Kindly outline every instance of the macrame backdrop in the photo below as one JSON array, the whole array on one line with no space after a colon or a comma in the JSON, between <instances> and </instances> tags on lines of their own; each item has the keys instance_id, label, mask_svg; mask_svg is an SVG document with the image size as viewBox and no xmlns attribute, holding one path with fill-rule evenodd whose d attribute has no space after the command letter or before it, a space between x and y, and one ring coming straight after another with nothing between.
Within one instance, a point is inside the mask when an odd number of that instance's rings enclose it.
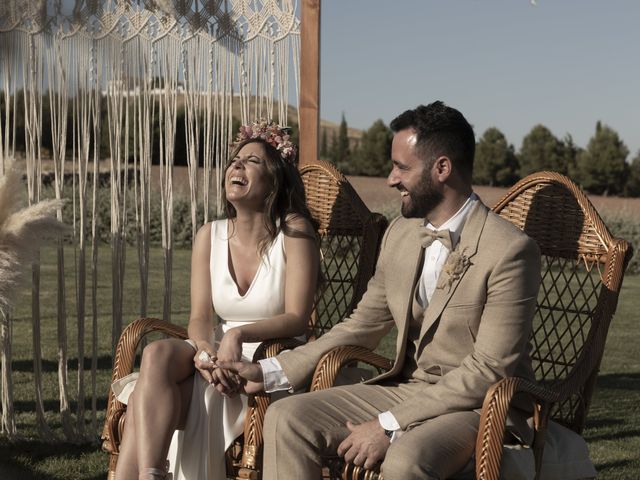
<instances>
[{"instance_id":1,"label":"macrame backdrop","mask_svg":"<svg viewBox=\"0 0 640 480\"><path fill-rule=\"evenodd\" d=\"M53 169L55 196L61 200L65 189L72 189L73 201L62 208L73 209L74 260L66 264L62 237L58 241L57 342L60 416L64 434L69 441L95 437L97 431L96 400L97 340L99 315L111 315L113 347L123 327L123 313L125 262L138 261L140 288L140 315L147 313L151 191L160 191L164 269L164 320L171 318L173 169L178 107L184 105L192 233L198 229L197 204L203 202L205 222L210 220L210 212L221 212L221 201L211 195L220 177L232 136L232 111L238 112L241 123L267 117L288 125L287 106L298 98L299 21L294 0L4 0L0 3L0 94L5 98L0 142L0 172L4 175L5 163L16 156L16 113L22 109L25 119L26 189L30 205L41 199L44 171ZM108 166L111 202L112 312L98 312L96 300L99 244L96 227L98 176ZM36 413L40 435L49 439L53 435L45 420L42 382L41 323L39 303L40 271L36 263L32 270L33 364ZM2 312L3 404L2 431L9 436L16 435L11 396L11 312ZM77 412L70 411L67 364L70 353L82 360L89 349L91 357L90 392L92 409L88 420L84 411L86 396L84 361L78 361ZM52 145L51 159L43 159L43 97L49 96ZM71 263L76 275L76 312L66 311L65 275L69 275ZM67 315L77 316L77 352L67 351ZM151 175L152 145L159 144L160 176L154 180ZM126 256L127 231L136 233L137 259ZM108 135L109 157L100 159L98 140ZM127 225L127 204L135 210L135 230ZM91 346L85 346L85 328L91 328ZM153 139L153 124L159 122L159 139ZM100 117L106 103L107 117ZM85 426L90 419L90 432Z\"/></svg>"}]
</instances>

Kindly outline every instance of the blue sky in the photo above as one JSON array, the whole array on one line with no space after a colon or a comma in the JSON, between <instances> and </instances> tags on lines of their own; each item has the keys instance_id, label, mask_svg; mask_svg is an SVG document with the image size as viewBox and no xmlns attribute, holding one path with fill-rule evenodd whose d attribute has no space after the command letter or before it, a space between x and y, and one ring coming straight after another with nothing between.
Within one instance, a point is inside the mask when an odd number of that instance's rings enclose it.
<instances>
[{"instance_id":1,"label":"blue sky","mask_svg":"<svg viewBox=\"0 0 640 480\"><path fill-rule=\"evenodd\" d=\"M321 35L321 117L339 123L343 111L349 125L358 128L367 128L379 117L387 123L402 110L439 99L461 110L474 127L478 138L488 127L497 126L518 150L524 137L537 123L542 123L561 139L569 132L578 146L586 146L599 120L615 129L630 150L629 160L640 150L640 0L537 0L537 7L525 0L322 0Z\"/></svg>"}]
</instances>

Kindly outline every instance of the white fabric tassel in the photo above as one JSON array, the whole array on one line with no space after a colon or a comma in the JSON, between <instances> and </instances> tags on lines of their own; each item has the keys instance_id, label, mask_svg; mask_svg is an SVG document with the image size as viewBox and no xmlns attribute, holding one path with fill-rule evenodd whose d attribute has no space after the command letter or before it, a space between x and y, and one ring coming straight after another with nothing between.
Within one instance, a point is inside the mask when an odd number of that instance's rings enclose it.
<instances>
[{"instance_id":1,"label":"white fabric tassel","mask_svg":"<svg viewBox=\"0 0 640 480\"><path fill-rule=\"evenodd\" d=\"M19 32L12 32L20 39L14 43L18 48L20 58L28 59L21 63L22 68L20 80L24 88L23 103L20 107L24 109L25 131L25 159L29 205L33 205L40 201L42 185L42 159L41 155L42 127L42 74L43 66L37 54L35 40L33 35L22 35L18 37ZM32 269L32 302L31 306L34 379L34 388L36 396L36 416L40 437L44 439L53 439L53 433L45 420L43 387L42 380L42 365L40 300L40 267L39 262L34 262ZM16 82L15 87L16 92L20 83Z\"/></svg>"},{"instance_id":2,"label":"white fabric tassel","mask_svg":"<svg viewBox=\"0 0 640 480\"><path fill-rule=\"evenodd\" d=\"M51 127L53 151L52 156L54 168L54 183L56 199L60 200L63 198L66 149L68 98L67 69L68 59L67 42L59 42L57 37L52 38L52 43L49 48L45 48L44 39L40 36L42 42L40 48L47 53L46 58L49 86L50 86L49 97L51 116ZM68 388L67 315L66 306L65 267L64 242L59 237L57 248L57 326L58 348L58 379L61 420L64 435L69 440L75 440L75 433L71 419ZM57 210L57 219L62 222L62 205Z\"/></svg>"},{"instance_id":3,"label":"white fabric tassel","mask_svg":"<svg viewBox=\"0 0 640 480\"><path fill-rule=\"evenodd\" d=\"M5 97L0 130L0 175L4 172L5 159L15 156L17 112L23 111L28 205L36 205L41 200L43 164L43 122L50 121L55 195L59 200L68 195L74 200L65 207L73 214L75 262L65 266L65 247L58 241L57 355L60 414L65 437L70 440L86 439L98 430L97 419L97 386L98 316L111 314L112 349L122 332L127 231L127 204L134 210L140 292L139 314L146 316L148 306L151 206L151 190L159 190L164 274L162 315L168 322L171 318L175 141L178 109L184 104L191 229L194 237L199 225L198 204L202 202L205 222L222 212L221 181L234 132L233 117L245 124L263 117L287 124L290 83L298 84L299 23L294 0L232 0L211 14L202 0L189 3L116 0L112 2L80 2L64 7L63 2L12 2L0 5L0 89ZM98 203L100 142L103 126L108 134L111 213L111 312L98 312ZM42 372L40 293L40 268L36 262L32 267L32 336L36 418L41 438L53 438L45 419ZM69 352L65 282L73 268L75 277L77 359L77 410L70 412L70 398L76 389L69 388L67 367ZM85 433L85 398L88 394L84 364L87 315L91 315L91 431ZM11 362L11 316L5 315L2 357ZM12 402L11 369L2 369L3 400L8 406ZM4 411L2 428L13 431L16 425L9 410ZM158 180L151 176L154 153L160 160ZM159 138L154 139L155 122L159 122ZM57 218L62 219L63 206L57 206ZM102 120L101 105L106 106L107 116ZM71 173L74 182L64 184ZM50 116L45 111L49 96Z\"/></svg>"},{"instance_id":4,"label":"white fabric tassel","mask_svg":"<svg viewBox=\"0 0 640 480\"><path fill-rule=\"evenodd\" d=\"M159 67L165 81L164 89L160 99L160 171L161 212L162 224L162 241L164 265L164 285L163 318L166 322L171 320L172 261L173 247L172 229L173 211L173 181L174 147L176 127L177 105L177 78L179 59L179 46L168 42L159 42Z\"/></svg>"},{"instance_id":5,"label":"white fabric tassel","mask_svg":"<svg viewBox=\"0 0 640 480\"><path fill-rule=\"evenodd\" d=\"M4 310L0 310L0 327L1 347L0 355L2 386L2 421L0 425L0 432L4 434L10 439L15 438L17 432L15 414L13 403L13 393L12 370L11 364L12 360L11 343L11 339L12 321L9 312L5 312Z\"/></svg>"},{"instance_id":6,"label":"white fabric tassel","mask_svg":"<svg viewBox=\"0 0 640 480\"><path fill-rule=\"evenodd\" d=\"M99 166L99 141L93 141L93 159L91 229L91 291L92 345L91 379L92 389L92 430L97 433L97 370L98 348L98 320L97 297L98 273L98 248L97 225L97 195ZM94 139L99 139L101 130L101 104L100 83L95 79L92 83L93 89L92 93L95 107L92 113L92 130ZM101 78L101 65L97 60L96 43L94 39L92 46L93 53L92 57L94 68L93 73L96 79Z\"/></svg>"}]
</instances>

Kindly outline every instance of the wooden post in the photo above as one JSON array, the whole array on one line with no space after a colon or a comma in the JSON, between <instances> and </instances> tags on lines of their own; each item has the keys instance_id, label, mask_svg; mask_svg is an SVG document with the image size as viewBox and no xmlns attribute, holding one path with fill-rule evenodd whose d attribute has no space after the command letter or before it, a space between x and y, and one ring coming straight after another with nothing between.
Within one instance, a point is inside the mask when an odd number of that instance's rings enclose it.
<instances>
[{"instance_id":1,"label":"wooden post","mask_svg":"<svg viewBox=\"0 0 640 480\"><path fill-rule=\"evenodd\" d=\"M299 135L300 141L299 166L315 161L318 157L319 145L319 116L320 94L319 86L320 70L320 8L321 0L301 0L301 31L300 76L300 99L299 103L300 115Z\"/></svg>"}]
</instances>

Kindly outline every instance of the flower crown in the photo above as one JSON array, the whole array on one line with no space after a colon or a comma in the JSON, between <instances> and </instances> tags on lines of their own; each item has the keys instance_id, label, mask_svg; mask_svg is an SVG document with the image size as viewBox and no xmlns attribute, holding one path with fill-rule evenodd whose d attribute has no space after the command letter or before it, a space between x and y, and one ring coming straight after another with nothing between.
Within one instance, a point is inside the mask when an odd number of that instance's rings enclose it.
<instances>
[{"instance_id":1,"label":"flower crown","mask_svg":"<svg viewBox=\"0 0 640 480\"><path fill-rule=\"evenodd\" d=\"M259 122L252 122L251 124L241 126L237 135L235 143L237 144L244 141L254 139L260 139L271 145L278 150L282 159L289 162L293 163L296 157L297 149L290 139L290 127L282 127L273 121L262 120Z\"/></svg>"}]
</instances>

